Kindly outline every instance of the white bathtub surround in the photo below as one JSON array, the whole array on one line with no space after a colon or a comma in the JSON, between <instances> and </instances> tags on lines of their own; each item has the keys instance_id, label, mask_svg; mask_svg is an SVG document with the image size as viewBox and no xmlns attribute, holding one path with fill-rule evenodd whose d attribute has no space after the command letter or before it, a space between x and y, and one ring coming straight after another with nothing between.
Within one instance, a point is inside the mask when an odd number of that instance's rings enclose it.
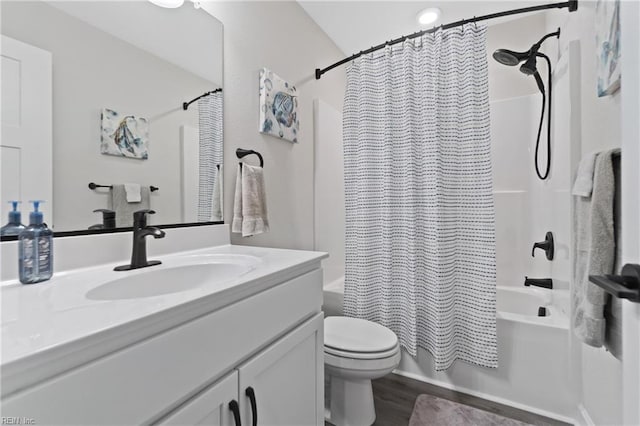
<instances>
[{"instance_id":1,"label":"white bathtub surround","mask_svg":"<svg viewBox=\"0 0 640 426\"><path fill-rule=\"evenodd\" d=\"M492 368L498 365L496 335L495 299L496 274L494 209L492 187L487 61L486 54L486 25L468 25L461 28L439 31L357 59L347 66L347 85L344 110L344 131L346 234L345 314L378 322L393 330L406 350L415 356L419 347L433 353L436 370L448 369L456 359Z\"/></svg>"}]
</instances>

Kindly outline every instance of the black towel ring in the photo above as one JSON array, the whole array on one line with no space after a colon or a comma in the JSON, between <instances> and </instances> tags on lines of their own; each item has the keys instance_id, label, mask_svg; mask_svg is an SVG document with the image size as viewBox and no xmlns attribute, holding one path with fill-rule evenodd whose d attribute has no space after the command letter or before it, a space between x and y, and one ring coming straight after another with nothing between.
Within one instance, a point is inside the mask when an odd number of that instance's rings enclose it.
<instances>
[{"instance_id":1,"label":"black towel ring","mask_svg":"<svg viewBox=\"0 0 640 426\"><path fill-rule=\"evenodd\" d=\"M264 165L264 161L262 156L259 152L252 150L248 150L240 148L239 147L236 151L236 157L240 159L248 155L254 154L258 156L260 162L260 166L262 169Z\"/></svg>"}]
</instances>

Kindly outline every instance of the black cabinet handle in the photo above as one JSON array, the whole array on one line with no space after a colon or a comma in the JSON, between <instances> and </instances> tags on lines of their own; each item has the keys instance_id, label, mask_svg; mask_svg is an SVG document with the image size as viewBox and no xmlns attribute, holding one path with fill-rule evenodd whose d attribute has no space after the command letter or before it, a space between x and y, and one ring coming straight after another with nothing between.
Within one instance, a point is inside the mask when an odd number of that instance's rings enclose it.
<instances>
[{"instance_id":1,"label":"black cabinet handle","mask_svg":"<svg viewBox=\"0 0 640 426\"><path fill-rule=\"evenodd\" d=\"M252 412L252 424L253 426L257 426L257 405L254 388L250 387L247 387L249 388L246 388L245 394L248 398L249 396Z\"/></svg>"},{"instance_id":2,"label":"black cabinet handle","mask_svg":"<svg viewBox=\"0 0 640 426\"><path fill-rule=\"evenodd\" d=\"M640 265L632 264L627 264L623 267L621 275L610 275L598 276L590 275L589 280L601 288L606 292L616 297L626 299L632 302L640 303Z\"/></svg>"},{"instance_id":3,"label":"black cabinet handle","mask_svg":"<svg viewBox=\"0 0 640 426\"><path fill-rule=\"evenodd\" d=\"M235 425L236 426L241 426L241 421L239 405L237 401L236 400L232 400L229 404L228 406L231 411L232 411L234 419Z\"/></svg>"}]
</instances>

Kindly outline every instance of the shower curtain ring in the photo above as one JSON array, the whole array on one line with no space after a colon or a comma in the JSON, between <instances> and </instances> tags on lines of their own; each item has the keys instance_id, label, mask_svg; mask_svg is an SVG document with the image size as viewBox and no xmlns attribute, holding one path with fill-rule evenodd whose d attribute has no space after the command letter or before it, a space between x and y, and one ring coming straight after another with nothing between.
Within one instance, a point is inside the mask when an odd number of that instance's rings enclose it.
<instances>
[{"instance_id":1,"label":"shower curtain ring","mask_svg":"<svg viewBox=\"0 0 640 426\"><path fill-rule=\"evenodd\" d=\"M476 31L477 29L477 23L476 16L473 17L474 21L474 25Z\"/></svg>"}]
</instances>

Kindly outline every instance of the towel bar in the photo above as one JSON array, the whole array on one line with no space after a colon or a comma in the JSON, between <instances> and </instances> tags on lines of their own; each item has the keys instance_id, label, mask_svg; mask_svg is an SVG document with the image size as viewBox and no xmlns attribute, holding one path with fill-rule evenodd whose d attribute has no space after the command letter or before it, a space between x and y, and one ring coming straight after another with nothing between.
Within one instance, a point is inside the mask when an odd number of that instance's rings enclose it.
<instances>
[{"instance_id":1,"label":"towel bar","mask_svg":"<svg viewBox=\"0 0 640 426\"><path fill-rule=\"evenodd\" d=\"M240 159L248 155L254 154L257 155L260 161L260 167L263 168L264 164L263 158L261 154L259 152L252 150L248 150L240 148L239 147L236 151L236 157Z\"/></svg>"},{"instance_id":2,"label":"towel bar","mask_svg":"<svg viewBox=\"0 0 640 426\"><path fill-rule=\"evenodd\" d=\"M107 188L112 189L113 186L111 185L103 185L97 184L93 182L88 183L88 187L89 189L94 190L97 188ZM149 186L150 192L154 192L159 190L159 188L154 186Z\"/></svg>"},{"instance_id":3,"label":"towel bar","mask_svg":"<svg viewBox=\"0 0 640 426\"><path fill-rule=\"evenodd\" d=\"M640 265L634 264L627 264L623 267L621 275L606 275L602 276L590 275L589 280L608 293L616 297L626 299L632 302L640 303Z\"/></svg>"}]
</instances>

